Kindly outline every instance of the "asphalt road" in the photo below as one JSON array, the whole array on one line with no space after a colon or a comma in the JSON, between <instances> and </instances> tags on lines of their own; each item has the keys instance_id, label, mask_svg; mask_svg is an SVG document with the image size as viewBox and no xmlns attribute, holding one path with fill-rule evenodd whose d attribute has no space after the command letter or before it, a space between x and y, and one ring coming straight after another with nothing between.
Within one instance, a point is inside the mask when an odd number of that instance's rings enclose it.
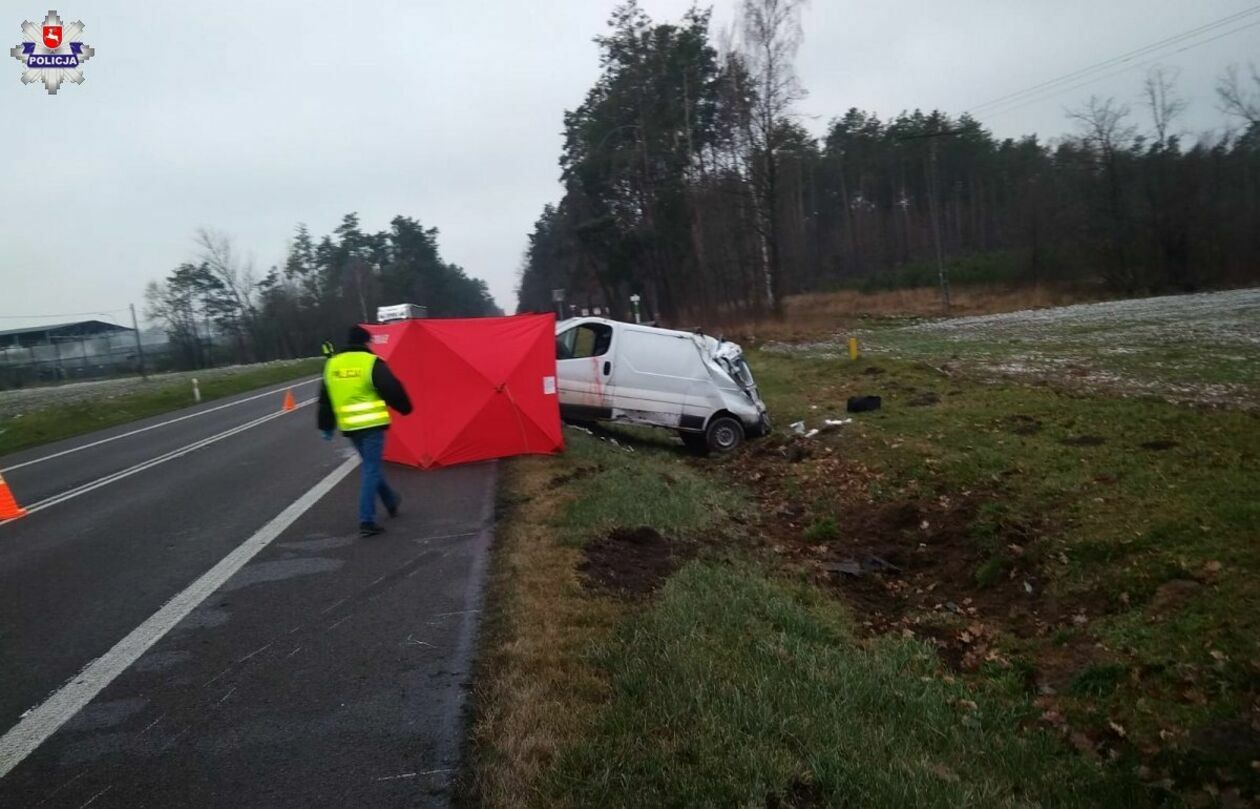
<instances>
[{"instance_id":1,"label":"asphalt road","mask_svg":"<svg viewBox=\"0 0 1260 809\"><path fill-rule=\"evenodd\" d=\"M29 516L0 526L0 774L0 807L376 807L449 805L450 782L460 763L464 706L493 522L495 467L486 463L430 473L390 466L386 474L403 496L402 513L379 538L358 539L355 510L358 474L348 442L325 443L314 428L313 382L293 386L300 410L280 414L282 386L1 458L0 469Z\"/></svg>"}]
</instances>

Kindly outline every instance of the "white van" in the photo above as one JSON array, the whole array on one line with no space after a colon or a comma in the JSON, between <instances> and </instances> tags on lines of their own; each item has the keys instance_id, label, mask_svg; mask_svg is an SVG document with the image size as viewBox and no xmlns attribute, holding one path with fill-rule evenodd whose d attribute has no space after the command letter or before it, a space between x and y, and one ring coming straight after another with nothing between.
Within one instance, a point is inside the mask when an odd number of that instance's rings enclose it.
<instances>
[{"instance_id":1,"label":"white van","mask_svg":"<svg viewBox=\"0 0 1260 809\"><path fill-rule=\"evenodd\" d=\"M559 322L556 327L557 341L558 392L562 416L569 420L608 420L675 429L689 448L699 451L729 451L739 446L746 437L764 435L770 430L770 419L739 345L701 334L678 331L584 316Z\"/></svg>"}]
</instances>

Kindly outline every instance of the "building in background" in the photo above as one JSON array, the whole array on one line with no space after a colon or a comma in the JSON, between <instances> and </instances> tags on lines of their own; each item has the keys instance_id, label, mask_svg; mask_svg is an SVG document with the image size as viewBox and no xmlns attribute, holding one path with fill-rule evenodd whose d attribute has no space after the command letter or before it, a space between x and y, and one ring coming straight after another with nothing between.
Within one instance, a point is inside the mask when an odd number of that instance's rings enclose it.
<instances>
[{"instance_id":1,"label":"building in background","mask_svg":"<svg viewBox=\"0 0 1260 809\"><path fill-rule=\"evenodd\" d=\"M7 330L0 330L0 389L63 381L106 377L141 372L135 330L98 319ZM163 332L142 332L141 339L148 369L154 370L169 364L170 344Z\"/></svg>"}]
</instances>

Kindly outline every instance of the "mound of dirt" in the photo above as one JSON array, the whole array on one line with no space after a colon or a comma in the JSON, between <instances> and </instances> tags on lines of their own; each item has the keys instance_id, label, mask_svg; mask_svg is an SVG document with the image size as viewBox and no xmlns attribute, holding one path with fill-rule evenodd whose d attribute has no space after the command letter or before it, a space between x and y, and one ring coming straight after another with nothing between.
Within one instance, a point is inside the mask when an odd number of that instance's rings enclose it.
<instances>
[{"instance_id":1,"label":"mound of dirt","mask_svg":"<svg viewBox=\"0 0 1260 809\"><path fill-rule=\"evenodd\" d=\"M1106 443L1107 439L1101 436L1089 435L1081 435L1062 439L1060 443L1067 446L1078 446L1085 447L1100 446Z\"/></svg>"},{"instance_id":2,"label":"mound of dirt","mask_svg":"<svg viewBox=\"0 0 1260 809\"><path fill-rule=\"evenodd\" d=\"M1024 436L1028 436L1036 434L1040 432L1042 428L1042 424L1039 420L1029 416L1023 415L1014 415L1005 419L1006 428L1013 434Z\"/></svg>"},{"instance_id":3,"label":"mound of dirt","mask_svg":"<svg viewBox=\"0 0 1260 809\"><path fill-rule=\"evenodd\" d=\"M584 559L577 568L590 587L613 592L626 597L640 597L651 593L673 573L684 559L674 542L650 527L645 526L635 529L616 529L607 536L589 543L584 549Z\"/></svg>"}]
</instances>

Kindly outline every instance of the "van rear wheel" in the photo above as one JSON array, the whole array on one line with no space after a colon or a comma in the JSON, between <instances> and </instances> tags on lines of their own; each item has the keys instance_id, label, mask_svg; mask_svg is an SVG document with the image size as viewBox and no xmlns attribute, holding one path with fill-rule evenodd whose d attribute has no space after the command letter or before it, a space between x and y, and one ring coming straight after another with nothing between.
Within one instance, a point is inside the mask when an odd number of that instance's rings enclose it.
<instances>
[{"instance_id":1,"label":"van rear wheel","mask_svg":"<svg viewBox=\"0 0 1260 809\"><path fill-rule=\"evenodd\" d=\"M708 426L705 433L705 442L707 450L717 453L729 452L735 450L744 442L745 432L743 424L735 418L728 416L720 416L713 419Z\"/></svg>"}]
</instances>

